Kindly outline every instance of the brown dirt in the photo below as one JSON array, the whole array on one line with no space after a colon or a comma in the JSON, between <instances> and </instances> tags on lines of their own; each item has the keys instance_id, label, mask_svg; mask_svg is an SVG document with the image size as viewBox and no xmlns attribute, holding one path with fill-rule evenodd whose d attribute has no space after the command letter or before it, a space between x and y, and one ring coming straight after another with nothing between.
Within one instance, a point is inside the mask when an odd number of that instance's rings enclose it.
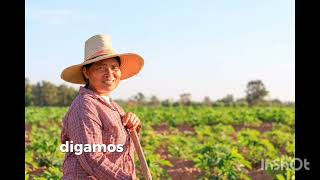
<instances>
[{"instance_id":1,"label":"brown dirt","mask_svg":"<svg viewBox=\"0 0 320 180\"><path fill-rule=\"evenodd\" d=\"M286 149L285 146L281 146L280 149L281 154L289 154Z\"/></svg>"},{"instance_id":2,"label":"brown dirt","mask_svg":"<svg viewBox=\"0 0 320 180\"><path fill-rule=\"evenodd\" d=\"M173 131L169 130L170 128L169 124L163 123L162 124L154 126L153 129L154 129L156 133L163 135L180 134L178 133L189 134L194 134L195 132L194 128L191 126L186 124L182 124L177 127L178 130L177 131Z\"/></svg>"},{"instance_id":3,"label":"brown dirt","mask_svg":"<svg viewBox=\"0 0 320 180\"><path fill-rule=\"evenodd\" d=\"M273 180L272 176L271 176L268 174L267 173L265 170L261 169L261 164L259 163L255 165L253 165L253 169L247 174L254 180Z\"/></svg>"},{"instance_id":4,"label":"brown dirt","mask_svg":"<svg viewBox=\"0 0 320 180\"><path fill-rule=\"evenodd\" d=\"M27 125L26 123L25 128L25 146L29 145L31 142L31 140L29 138L29 134L31 131L31 125L29 124Z\"/></svg>"},{"instance_id":5,"label":"brown dirt","mask_svg":"<svg viewBox=\"0 0 320 180\"><path fill-rule=\"evenodd\" d=\"M268 175L265 171L258 169L259 170L254 170L250 172L249 171L249 176L254 180L273 180L272 176Z\"/></svg>"},{"instance_id":6,"label":"brown dirt","mask_svg":"<svg viewBox=\"0 0 320 180\"><path fill-rule=\"evenodd\" d=\"M273 128L272 123L268 122L266 122L257 127L256 126L240 125L233 125L234 129L237 131L239 131L244 128L248 128L257 130L261 132L262 133L269 131L271 131Z\"/></svg>"},{"instance_id":7,"label":"brown dirt","mask_svg":"<svg viewBox=\"0 0 320 180\"><path fill-rule=\"evenodd\" d=\"M231 135L232 139L237 140L237 132L235 132Z\"/></svg>"},{"instance_id":8,"label":"brown dirt","mask_svg":"<svg viewBox=\"0 0 320 180\"><path fill-rule=\"evenodd\" d=\"M193 127L189 125L185 124L182 124L178 126L179 131L185 133L194 133L195 131Z\"/></svg>"},{"instance_id":9,"label":"brown dirt","mask_svg":"<svg viewBox=\"0 0 320 180\"><path fill-rule=\"evenodd\" d=\"M156 133L164 135L168 134L169 125L165 123L158 125L154 127L153 127L156 132Z\"/></svg>"},{"instance_id":10,"label":"brown dirt","mask_svg":"<svg viewBox=\"0 0 320 180\"><path fill-rule=\"evenodd\" d=\"M171 157L169 153L167 148L161 148L156 152L160 154L162 158L167 160L171 162L173 165L173 167L169 167L165 166L163 167L168 173L170 177L174 180L194 180L199 179L199 178L202 173L199 169L195 168L194 165L193 161L189 160L184 160Z\"/></svg>"},{"instance_id":11,"label":"brown dirt","mask_svg":"<svg viewBox=\"0 0 320 180\"><path fill-rule=\"evenodd\" d=\"M39 176L48 168L46 167L39 167L38 169L34 169L34 170L28 172L28 174L35 176Z\"/></svg>"}]
</instances>

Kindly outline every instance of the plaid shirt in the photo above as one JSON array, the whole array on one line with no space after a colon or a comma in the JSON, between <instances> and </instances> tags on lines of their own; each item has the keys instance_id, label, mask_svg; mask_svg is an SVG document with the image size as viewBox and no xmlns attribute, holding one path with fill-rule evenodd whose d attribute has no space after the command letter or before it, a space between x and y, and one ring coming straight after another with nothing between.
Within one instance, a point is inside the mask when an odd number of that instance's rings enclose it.
<instances>
[{"instance_id":1,"label":"plaid shirt","mask_svg":"<svg viewBox=\"0 0 320 180\"><path fill-rule=\"evenodd\" d=\"M125 180L130 179L136 179L134 159L134 145L129 132L123 125L121 119L125 114L124 110L115 102L110 98L110 104L106 102L103 98L93 91L83 87L80 87L79 94L72 103L63 121L63 127L61 135L61 139L62 143L73 141L73 145L78 144L103 144L107 145L112 144L123 144L123 152L113 151L115 152L84 152L80 155L75 155L75 152L66 152L63 167L63 179L67 180L82 179L80 180L91 179L121 179Z\"/></svg>"}]
</instances>

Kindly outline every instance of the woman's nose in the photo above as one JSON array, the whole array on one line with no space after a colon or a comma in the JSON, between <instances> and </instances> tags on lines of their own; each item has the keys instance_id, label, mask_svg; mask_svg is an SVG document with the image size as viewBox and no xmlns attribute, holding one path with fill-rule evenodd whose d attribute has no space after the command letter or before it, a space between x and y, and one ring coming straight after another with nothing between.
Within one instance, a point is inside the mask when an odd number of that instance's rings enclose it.
<instances>
[{"instance_id":1,"label":"woman's nose","mask_svg":"<svg viewBox=\"0 0 320 180\"><path fill-rule=\"evenodd\" d=\"M111 76L112 74L112 69L111 68L107 68L106 71L106 75Z\"/></svg>"}]
</instances>

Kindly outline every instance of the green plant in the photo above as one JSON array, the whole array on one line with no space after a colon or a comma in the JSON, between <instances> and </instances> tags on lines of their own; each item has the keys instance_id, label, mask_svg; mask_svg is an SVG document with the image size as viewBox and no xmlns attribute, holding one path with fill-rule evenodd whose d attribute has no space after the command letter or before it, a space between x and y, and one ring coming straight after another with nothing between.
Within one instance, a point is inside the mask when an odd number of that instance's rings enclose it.
<instances>
[{"instance_id":1,"label":"green plant","mask_svg":"<svg viewBox=\"0 0 320 180\"><path fill-rule=\"evenodd\" d=\"M204 178L214 179L218 178L231 180L240 179L250 179L247 175L248 169L251 169L251 165L249 161L245 160L245 158L239 153L237 149L224 144L205 144L201 146L197 151L198 153L197 158L195 161L198 168L202 169L205 173L203 177Z\"/></svg>"},{"instance_id":2,"label":"green plant","mask_svg":"<svg viewBox=\"0 0 320 180\"><path fill-rule=\"evenodd\" d=\"M168 179L170 178L165 169L174 165L162 157L158 152L159 149L166 148L170 156L182 160L193 160L201 169L205 175L203 178L219 179L244 179L248 178L246 174L250 169L249 164L254 165L262 160L271 160L282 157L278 150L285 149L287 153L290 157L294 156L295 147L294 108L288 107L256 107L252 108L244 107L227 107L173 106L165 107L129 106L124 108L127 112L130 111L136 113L142 122L142 139L141 143L154 179ZM26 132L28 140L25 149L25 179L61 179L62 175L61 168L64 157L64 153L60 152L58 148L60 144L61 122L69 107L34 107L30 106L25 109ZM273 130L263 134L252 129L244 129L237 131L232 127L235 125L260 126L261 122L272 122ZM163 123L168 124L170 133L164 134L158 134L154 127ZM177 129L178 125L186 125L191 126L195 129L195 134L185 134ZM136 166L139 170L140 165L136 157ZM282 176L287 177L284 172L279 172ZM141 171L137 171L137 175L141 176ZM37 170L42 170L38 173L32 173ZM281 177L281 175L275 175L274 178Z\"/></svg>"},{"instance_id":3,"label":"green plant","mask_svg":"<svg viewBox=\"0 0 320 180\"><path fill-rule=\"evenodd\" d=\"M293 143L294 139L294 138L293 134L281 131L281 130L276 129L270 132L265 133L266 138L278 148L286 148L287 152L289 149L290 154L292 151L292 149L290 149ZM287 149L288 147L288 150Z\"/></svg>"},{"instance_id":4,"label":"green plant","mask_svg":"<svg viewBox=\"0 0 320 180\"><path fill-rule=\"evenodd\" d=\"M275 147L269 141L265 139L261 139L261 135L259 131L255 130L248 129L244 129L238 133L238 144L239 148L244 155L248 160L254 164L260 163L262 159L272 159L276 157L278 152L277 151Z\"/></svg>"}]
</instances>

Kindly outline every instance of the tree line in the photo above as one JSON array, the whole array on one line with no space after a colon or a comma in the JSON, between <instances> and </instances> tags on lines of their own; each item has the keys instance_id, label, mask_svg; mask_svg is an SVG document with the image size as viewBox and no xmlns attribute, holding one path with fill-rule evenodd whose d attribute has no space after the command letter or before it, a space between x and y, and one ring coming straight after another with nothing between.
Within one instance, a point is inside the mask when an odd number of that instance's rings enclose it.
<instances>
[{"instance_id":1,"label":"tree line","mask_svg":"<svg viewBox=\"0 0 320 180\"><path fill-rule=\"evenodd\" d=\"M25 78L25 106L69 106L78 93L78 91L71 87L69 87L63 84L58 86L57 86L50 82L46 81L38 82L35 84L31 84L28 78Z\"/></svg>"},{"instance_id":2,"label":"tree line","mask_svg":"<svg viewBox=\"0 0 320 180\"><path fill-rule=\"evenodd\" d=\"M193 101L191 93L185 93L181 94L179 100L175 101L171 99L160 100L155 96L147 97L142 93L140 92L126 100L120 99L116 100L120 105L131 106L137 106L141 105L146 106L151 106L155 107L160 106L243 106L294 106L294 102L283 102L277 99L269 100L264 99L269 93L265 86L261 80L253 80L248 82L245 90L246 96L242 98L235 99L233 95L229 94L222 98L214 101L207 96L200 102ZM78 95L78 90L67 86L63 84L58 86L48 81L42 81L35 84L31 84L29 79L25 77L25 106L70 106L75 97Z\"/></svg>"}]
</instances>

